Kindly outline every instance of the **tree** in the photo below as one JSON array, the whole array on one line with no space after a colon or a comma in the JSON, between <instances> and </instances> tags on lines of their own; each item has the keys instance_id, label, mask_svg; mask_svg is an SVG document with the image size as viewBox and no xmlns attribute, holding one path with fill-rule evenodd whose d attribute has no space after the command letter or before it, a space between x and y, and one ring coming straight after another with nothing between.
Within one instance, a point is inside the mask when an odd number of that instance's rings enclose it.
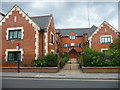
<instances>
[{"instance_id":1,"label":"tree","mask_svg":"<svg viewBox=\"0 0 120 90\"><path fill-rule=\"evenodd\" d=\"M120 50L120 32L118 32L118 38L114 40L112 44L110 45L110 49L113 50Z\"/></svg>"}]
</instances>

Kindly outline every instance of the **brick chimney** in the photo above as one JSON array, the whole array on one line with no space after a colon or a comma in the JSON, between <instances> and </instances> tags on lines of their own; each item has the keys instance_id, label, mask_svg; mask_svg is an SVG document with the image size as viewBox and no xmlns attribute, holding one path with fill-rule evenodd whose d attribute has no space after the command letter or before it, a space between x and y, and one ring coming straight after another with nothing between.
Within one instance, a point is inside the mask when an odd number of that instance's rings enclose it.
<instances>
[{"instance_id":1,"label":"brick chimney","mask_svg":"<svg viewBox=\"0 0 120 90\"><path fill-rule=\"evenodd\" d=\"M88 35L85 31L83 34L83 40L84 46L88 45Z\"/></svg>"}]
</instances>

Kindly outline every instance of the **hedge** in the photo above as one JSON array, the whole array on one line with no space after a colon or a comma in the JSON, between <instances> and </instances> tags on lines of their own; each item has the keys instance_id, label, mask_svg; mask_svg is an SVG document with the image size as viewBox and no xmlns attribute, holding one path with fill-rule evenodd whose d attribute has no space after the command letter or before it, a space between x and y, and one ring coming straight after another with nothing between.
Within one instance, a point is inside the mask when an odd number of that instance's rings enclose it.
<instances>
[{"instance_id":1,"label":"hedge","mask_svg":"<svg viewBox=\"0 0 120 90\"><path fill-rule=\"evenodd\" d=\"M44 56L43 57L36 60L37 59L32 60L31 64L33 65L31 66L42 67L56 67L57 65L57 55L55 54L48 54Z\"/></svg>"},{"instance_id":2,"label":"hedge","mask_svg":"<svg viewBox=\"0 0 120 90\"><path fill-rule=\"evenodd\" d=\"M84 66L91 66L89 67L97 66L95 67L100 66L119 66L120 61L119 57L120 59L120 51L114 50L109 50L105 52L99 52L89 48L85 48L87 49L84 49L85 54L84 57Z\"/></svg>"}]
</instances>

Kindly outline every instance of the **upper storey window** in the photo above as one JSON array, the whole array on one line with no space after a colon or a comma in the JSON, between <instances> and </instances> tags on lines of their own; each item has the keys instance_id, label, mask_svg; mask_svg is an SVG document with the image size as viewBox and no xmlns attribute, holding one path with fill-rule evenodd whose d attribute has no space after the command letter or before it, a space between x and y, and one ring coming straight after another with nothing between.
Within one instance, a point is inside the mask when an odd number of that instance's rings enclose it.
<instances>
[{"instance_id":1,"label":"upper storey window","mask_svg":"<svg viewBox=\"0 0 120 90\"><path fill-rule=\"evenodd\" d=\"M51 33L51 41L49 42L54 43L54 35L55 34Z\"/></svg>"},{"instance_id":2,"label":"upper storey window","mask_svg":"<svg viewBox=\"0 0 120 90\"><path fill-rule=\"evenodd\" d=\"M75 36L73 35L71 35L70 38L70 40L75 40Z\"/></svg>"},{"instance_id":3,"label":"upper storey window","mask_svg":"<svg viewBox=\"0 0 120 90\"><path fill-rule=\"evenodd\" d=\"M12 40L20 40L21 38L21 29L17 29L19 30L9 30L9 38L7 39Z\"/></svg>"},{"instance_id":4,"label":"upper storey window","mask_svg":"<svg viewBox=\"0 0 120 90\"><path fill-rule=\"evenodd\" d=\"M6 35L6 40L22 40L24 35L23 31L24 33L24 31L23 27L10 27L12 28L7 28Z\"/></svg>"},{"instance_id":5,"label":"upper storey window","mask_svg":"<svg viewBox=\"0 0 120 90\"><path fill-rule=\"evenodd\" d=\"M101 43L112 43L112 37L110 36L102 36L101 39Z\"/></svg>"}]
</instances>

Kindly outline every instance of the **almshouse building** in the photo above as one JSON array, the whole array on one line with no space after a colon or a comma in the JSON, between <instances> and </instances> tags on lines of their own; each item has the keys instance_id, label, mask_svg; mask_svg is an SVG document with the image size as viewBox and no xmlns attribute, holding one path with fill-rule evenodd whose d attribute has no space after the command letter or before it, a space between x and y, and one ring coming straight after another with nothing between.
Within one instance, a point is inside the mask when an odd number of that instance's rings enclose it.
<instances>
[{"instance_id":1,"label":"almshouse building","mask_svg":"<svg viewBox=\"0 0 120 90\"><path fill-rule=\"evenodd\" d=\"M88 46L88 38L90 35L90 34L88 35L88 33L92 33L91 34L97 29L97 27L93 25L91 28L72 28L60 29L56 29L57 33L56 31L56 34L60 34L56 36L56 37L60 35L60 40L59 38L60 42L60 52L64 53L65 54L69 55L70 58L76 58L78 54L79 56L82 51L83 51L84 47Z\"/></svg>"},{"instance_id":2,"label":"almshouse building","mask_svg":"<svg viewBox=\"0 0 120 90\"><path fill-rule=\"evenodd\" d=\"M67 54L70 58L75 58L78 56L76 55L80 55L81 51L82 52L85 47L93 48L94 50L101 51L108 50L111 43L113 43L113 40L117 38L118 38L118 33L117 33L118 31L112 26L107 22L105 21L98 27L94 26L94 25L90 28L72 28L60 29L56 29L56 35L57 33L56 37L61 38L59 39L60 45L60 52Z\"/></svg>"},{"instance_id":3,"label":"almshouse building","mask_svg":"<svg viewBox=\"0 0 120 90\"><path fill-rule=\"evenodd\" d=\"M18 58L21 62L20 66L21 65L22 67L25 63L26 64L29 66L31 65L31 61L34 59L40 58L48 53L54 53L55 51L55 31L53 17L52 15L40 16L30 17L19 7L15 5L2 20L0 23L1 23L2 27L2 63L3 67L13 67L17 66L17 64ZM16 45L19 45L20 47L19 51L17 50Z\"/></svg>"},{"instance_id":4,"label":"almshouse building","mask_svg":"<svg viewBox=\"0 0 120 90\"><path fill-rule=\"evenodd\" d=\"M115 28L105 21L98 27L94 26L94 25L90 28L75 28L57 29L55 30L53 17L50 13L50 15L42 16L37 16L31 17L26 14L21 8L16 5L4 16L5 17L1 20L0 24L2 28L2 54L2 66L5 67L17 67L17 63L16 63L19 59L21 62L21 66L22 68L24 64L27 64L29 68L31 64L31 61L34 59L42 58L41 57L49 53L56 53L59 47L59 53L60 52L66 54L71 58L75 58L82 52L85 47L89 47L94 49L98 51L108 50L110 43L112 43L114 39L118 37L117 31ZM19 51L17 50L16 46L19 46ZM59 46L58 45L59 42Z\"/></svg>"}]
</instances>

